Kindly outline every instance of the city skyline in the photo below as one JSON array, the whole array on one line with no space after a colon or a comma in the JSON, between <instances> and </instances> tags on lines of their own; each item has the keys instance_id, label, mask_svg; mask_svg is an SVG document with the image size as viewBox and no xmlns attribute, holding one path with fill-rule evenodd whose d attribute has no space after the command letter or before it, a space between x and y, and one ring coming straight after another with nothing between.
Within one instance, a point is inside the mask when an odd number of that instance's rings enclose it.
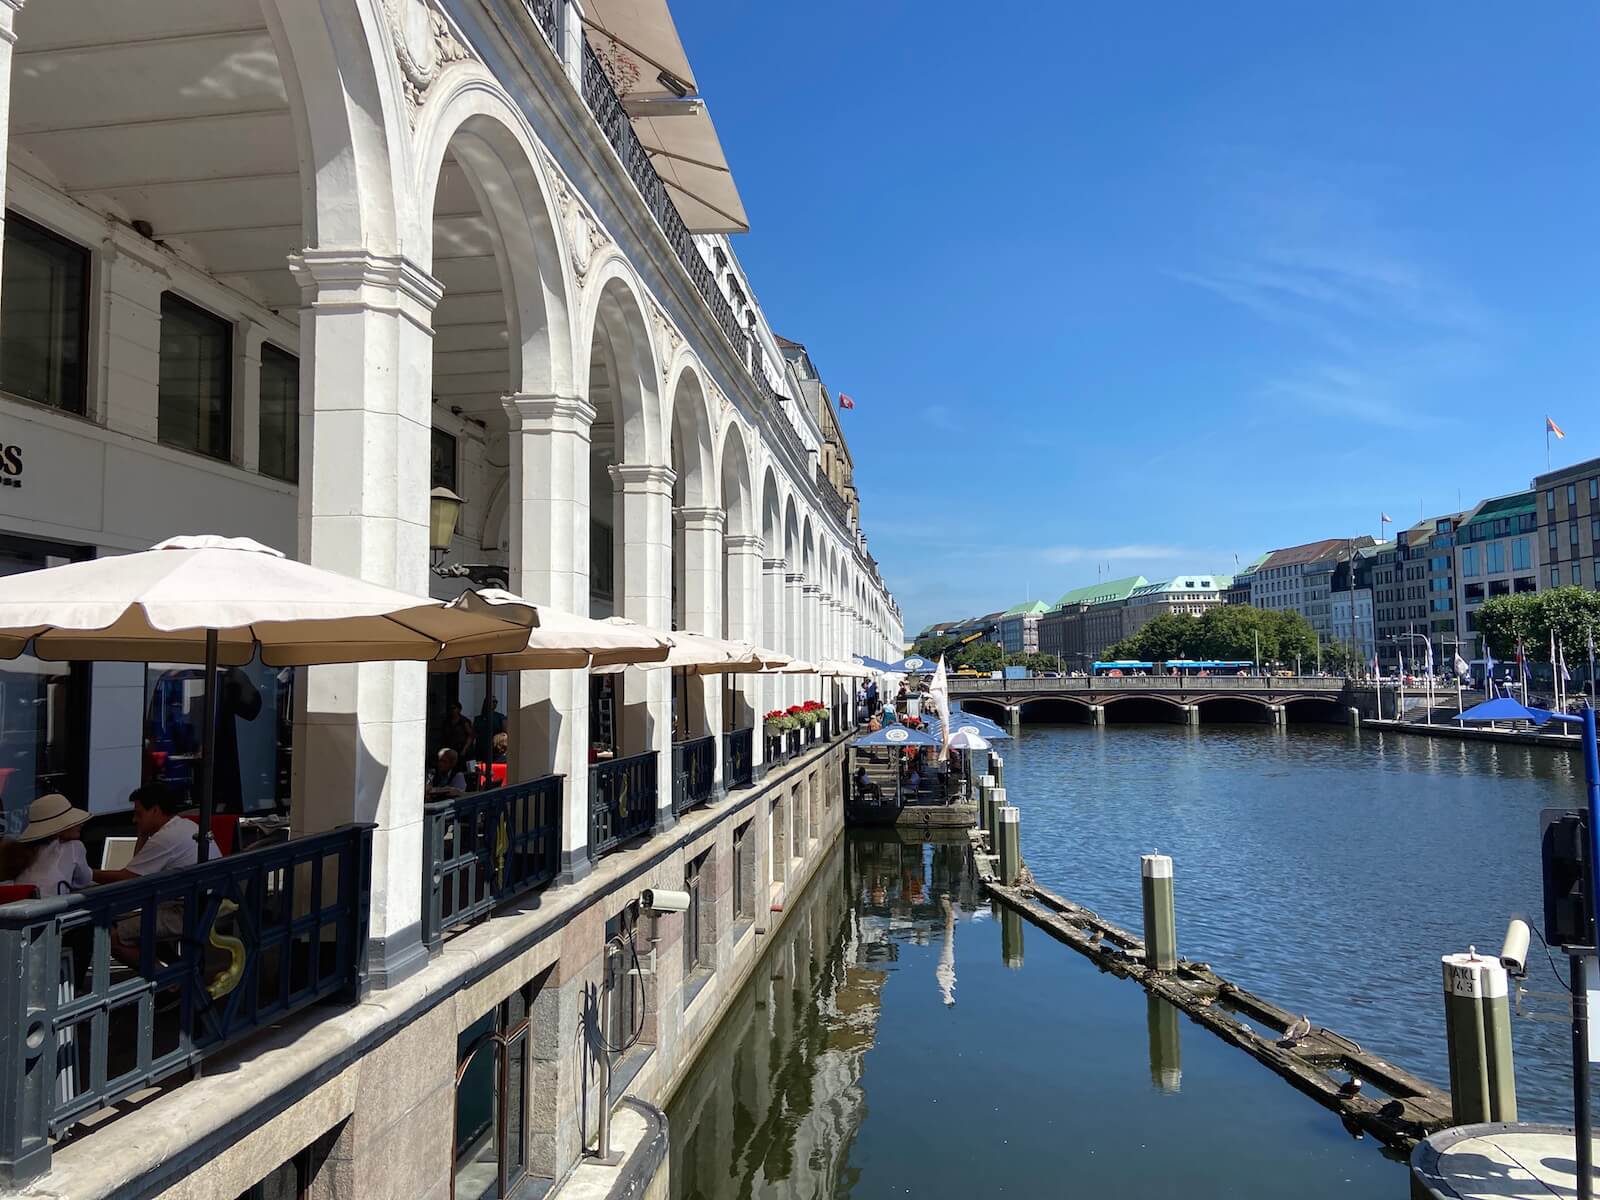
<instances>
[{"instance_id":1,"label":"city skyline","mask_svg":"<svg viewBox=\"0 0 1600 1200\"><path fill-rule=\"evenodd\" d=\"M681 13L682 27L752 220L739 243L777 328L816 351L832 388L857 402L841 419L855 455L871 546L912 627L1093 582L1095 563L1156 579L1184 569L1224 571L1266 549L1330 533L1377 533L1380 510L1406 522L1519 488L1545 469L1545 415L1564 428L1552 467L1600 455L1600 429L1584 418L1594 363L1596 253L1586 231L1600 179L1573 113L1584 103L1589 37L1578 9L1553 10L1540 22L1469 6L1442 23L1419 9L1359 20L1344 12L1277 12L1253 7L1026 13L1041 65L973 77L953 5L927 6L927 22L827 3L806 11L707 4ZM957 100L941 98L932 81L966 80ZM955 179L928 184L955 160Z\"/></svg>"}]
</instances>

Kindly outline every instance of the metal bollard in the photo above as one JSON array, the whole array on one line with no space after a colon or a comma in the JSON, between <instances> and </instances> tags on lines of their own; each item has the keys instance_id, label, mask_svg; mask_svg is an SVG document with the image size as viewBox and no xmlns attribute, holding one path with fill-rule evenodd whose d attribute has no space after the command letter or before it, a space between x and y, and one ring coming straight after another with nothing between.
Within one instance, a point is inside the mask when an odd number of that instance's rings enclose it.
<instances>
[{"instance_id":1,"label":"metal bollard","mask_svg":"<svg viewBox=\"0 0 1600 1200\"><path fill-rule=\"evenodd\" d=\"M1157 852L1141 856L1141 876L1146 964L1157 971L1172 971L1177 964L1172 858Z\"/></svg>"},{"instance_id":2,"label":"metal bollard","mask_svg":"<svg viewBox=\"0 0 1600 1200\"><path fill-rule=\"evenodd\" d=\"M1511 1040L1507 975L1503 966L1493 959L1477 955L1474 947L1467 953L1442 956L1446 1028L1453 1120L1458 1124L1517 1120L1517 1110Z\"/></svg>"},{"instance_id":3,"label":"metal bollard","mask_svg":"<svg viewBox=\"0 0 1600 1200\"><path fill-rule=\"evenodd\" d=\"M1001 906L1000 914L1002 961L1007 968L1020 969L1024 966L1023 949L1023 921L1020 915L1009 907Z\"/></svg>"},{"instance_id":4,"label":"metal bollard","mask_svg":"<svg viewBox=\"0 0 1600 1200\"><path fill-rule=\"evenodd\" d=\"M1021 869L1020 844L1020 810L1014 806L1002 805L997 810L996 814L999 842L1000 865L1002 882L1008 886L1014 886L1020 881Z\"/></svg>"},{"instance_id":5,"label":"metal bollard","mask_svg":"<svg viewBox=\"0 0 1600 1200\"><path fill-rule=\"evenodd\" d=\"M997 855L1000 851L999 843L998 816L999 810L1007 804L1005 788L997 787L990 789L988 803L985 815L987 829L990 835L990 847Z\"/></svg>"},{"instance_id":6,"label":"metal bollard","mask_svg":"<svg viewBox=\"0 0 1600 1200\"><path fill-rule=\"evenodd\" d=\"M996 786L1005 787L1004 761L998 753L991 753L991 770L995 779Z\"/></svg>"},{"instance_id":7,"label":"metal bollard","mask_svg":"<svg viewBox=\"0 0 1600 1200\"><path fill-rule=\"evenodd\" d=\"M980 779L977 801L977 824L980 829L992 832L987 822L987 813L990 795L995 785L992 776L986 775Z\"/></svg>"}]
</instances>

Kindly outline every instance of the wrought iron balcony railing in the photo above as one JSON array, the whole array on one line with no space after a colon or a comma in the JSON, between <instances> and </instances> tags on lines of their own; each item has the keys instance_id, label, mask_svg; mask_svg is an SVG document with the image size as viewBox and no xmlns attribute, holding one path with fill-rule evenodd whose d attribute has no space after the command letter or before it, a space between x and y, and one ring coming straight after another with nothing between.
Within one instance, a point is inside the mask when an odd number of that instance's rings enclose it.
<instances>
[{"instance_id":1,"label":"wrought iron balcony railing","mask_svg":"<svg viewBox=\"0 0 1600 1200\"><path fill-rule=\"evenodd\" d=\"M555 0L522 0L526 9L552 46L556 48L557 30Z\"/></svg>"},{"instance_id":2,"label":"wrought iron balcony railing","mask_svg":"<svg viewBox=\"0 0 1600 1200\"><path fill-rule=\"evenodd\" d=\"M591 859L598 858L627 840L649 833L654 824L658 793L658 755L653 751L629 757L593 764L590 768L589 818L590 822L589 852Z\"/></svg>"},{"instance_id":3,"label":"wrought iron balcony railing","mask_svg":"<svg viewBox=\"0 0 1600 1200\"><path fill-rule=\"evenodd\" d=\"M7 968L0 976L5 1031L0 1043L0 1184L17 1184L48 1169L51 1141L96 1111L200 1062L209 1054L322 999L358 994L370 901L371 825L354 825L76 894L0 905L0 951Z\"/></svg>"},{"instance_id":4,"label":"wrought iron balcony railing","mask_svg":"<svg viewBox=\"0 0 1600 1200\"><path fill-rule=\"evenodd\" d=\"M714 792L717 740L713 735L673 744L673 813L678 815L710 800Z\"/></svg>"},{"instance_id":5,"label":"wrought iron balcony railing","mask_svg":"<svg viewBox=\"0 0 1600 1200\"><path fill-rule=\"evenodd\" d=\"M729 791L750 786L753 781L753 754L754 730L748 729L726 731L723 736L723 781L725 789Z\"/></svg>"},{"instance_id":6,"label":"wrought iron balcony railing","mask_svg":"<svg viewBox=\"0 0 1600 1200\"><path fill-rule=\"evenodd\" d=\"M439 944L446 929L478 919L506 901L550 882L559 873L564 776L552 776L455 798L428 802L424 808L423 937L430 950Z\"/></svg>"}]
</instances>

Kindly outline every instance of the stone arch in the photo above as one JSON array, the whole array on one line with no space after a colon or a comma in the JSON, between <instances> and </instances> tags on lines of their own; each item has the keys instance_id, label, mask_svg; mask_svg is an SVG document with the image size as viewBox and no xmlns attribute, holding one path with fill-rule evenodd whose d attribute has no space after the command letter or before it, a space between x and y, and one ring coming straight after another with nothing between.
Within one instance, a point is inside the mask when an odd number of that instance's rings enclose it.
<instances>
[{"instance_id":1,"label":"stone arch","mask_svg":"<svg viewBox=\"0 0 1600 1200\"><path fill-rule=\"evenodd\" d=\"M692 361L680 361L667 394L671 398L670 433L673 452L671 464L677 475L678 502L682 505L700 507L716 505L719 497L713 425L701 376Z\"/></svg>"},{"instance_id":2,"label":"stone arch","mask_svg":"<svg viewBox=\"0 0 1600 1200\"><path fill-rule=\"evenodd\" d=\"M492 249L503 299L507 348L510 354L509 387L514 392L547 395L570 391L574 382L570 296L575 292L558 215L550 199L552 190L532 136L521 116L491 77L474 67L469 74L457 74L449 89L430 97L418 123L417 140L420 150L415 185L416 196L432 199L441 187L447 156L460 164L480 210L483 228L445 236L462 236L474 250L485 239ZM431 271L440 253L438 221L430 219L421 224L426 232L422 260Z\"/></svg>"},{"instance_id":3,"label":"stone arch","mask_svg":"<svg viewBox=\"0 0 1600 1200\"><path fill-rule=\"evenodd\" d=\"M1082 722L1090 720L1094 700L1063 695L1039 697L1023 701L1019 706L1021 718L1026 721L1048 723ZM969 706L969 701L963 699L962 706Z\"/></svg>"},{"instance_id":4,"label":"stone arch","mask_svg":"<svg viewBox=\"0 0 1600 1200\"><path fill-rule=\"evenodd\" d=\"M738 423L730 421L724 429L719 457L720 501L726 515L726 533L731 536L757 534L759 514L755 508L751 465L742 430Z\"/></svg>"},{"instance_id":5,"label":"stone arch","mask_svg":"<svg viewBox=\"0 0 1600 1200\"><path fill-rule=\"evenodd\" d=\"M580 328L585 332L579 347L580 378L587 377L591 402L597 408L596 428L603 424L602 404L609 404L618 462L667 466L667 449L662 443L664 427L656 353L641 297L645 293L629 266L619 255L612 255L596 268L586 291Z\"/></svg>"},{"instance_id":6,"label":"stone arch","mask_svg":"<svg viewBox=\"0 0 1600 1200\"><path fill-rule=\"evenodd\" d=\"M1003 724L1008 718L1007 706L1000 701L982 697L963 697L960 701L962 708L977 715L987 716Z\"/></svg>"}]
</instances>

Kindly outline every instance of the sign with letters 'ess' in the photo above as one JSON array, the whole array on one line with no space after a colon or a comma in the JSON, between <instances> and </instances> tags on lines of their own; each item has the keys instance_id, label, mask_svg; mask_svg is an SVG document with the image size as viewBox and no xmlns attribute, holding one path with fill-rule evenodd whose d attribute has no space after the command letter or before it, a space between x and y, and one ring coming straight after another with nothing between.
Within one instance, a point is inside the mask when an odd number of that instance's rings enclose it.
<instances>
[{"instance_id":1,"label":"sign with letters 'ess'","mask_svg":"<svg viewBox=\"0 0 1600 1200\"><path fill-rule=\"evenodd\" d=\"M0 443L0 488L22 488L23 451L21 446L13 443Z\"/></svg>"}]
</instances>

